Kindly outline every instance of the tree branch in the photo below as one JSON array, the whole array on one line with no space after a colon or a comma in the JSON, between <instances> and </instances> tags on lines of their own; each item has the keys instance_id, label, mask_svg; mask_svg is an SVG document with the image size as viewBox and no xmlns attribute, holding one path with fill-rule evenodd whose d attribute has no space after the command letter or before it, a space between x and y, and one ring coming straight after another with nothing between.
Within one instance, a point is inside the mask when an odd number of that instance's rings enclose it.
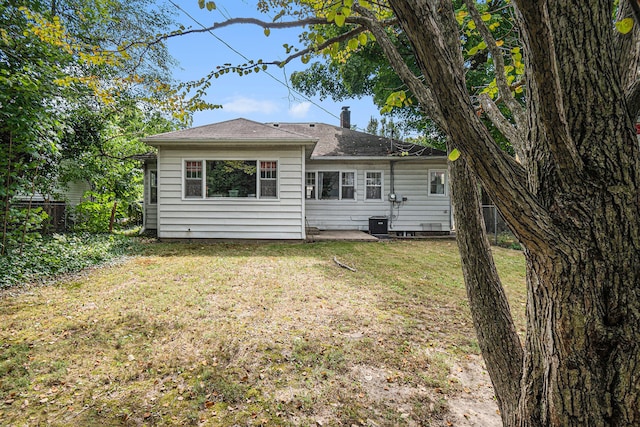
<instances>
[{"instance_id":1,"label":"tree branch","mask_svg":"<svg viewBox=\"0 0 640 427\"><path fill-rule=\"evenodd\" d=\"M636 0L629 0L621 2L617 12L616 21L619 21L631 15L634 17L635 24L633 29L630 33L624 34L616 31L615 50L619 55L619 67L622 77L622 81L625 86L625 96L630 114L630 119L635 122L640 111L640 87L638 83L640 77L640 6Z\"/></svg>"},{"instance_id":2,"label":"tree branch","mask_svg":"<svg viewBox=\"0 0 640 427\"><path fill-rule=\"evenodd\" d=\"M255 18L234 18L219 22L207 27L182 31L177 31L163 35L148 43L155 44L174 37L198 33L209 32L230 26L240 24L246 24L258 26L264 29L284 29L302 27L310 25L325 25L329 24L326 18L311 17L294 21L268 22ZM364 25L363 18L357 16L350 16L345 19L346 24ZM395 19L382 21L382 26L387 26L396 23Z\"/></svg>"},{"instance_id":3,"label":"tree branch","mask_svg":"<svg viewBox=\"0 0 640 427\"><path fill-rule=\"evenodd\" d=\"M506 118L499 109L494 101L486 94L480 94L478 98L481 106L482 110L496 127L509 141L512 145L516 154L519 159L525 159L523 147L525 146L525 141L522 135Z\"/></svg>"},{"instance_id":4,"label":"tree branch","mask_svg":"<svg viewBox=\"0 0 640 427\"><path fill-rule=\"evenodd\" d=\"M460 149L463 158L481 181L509 223L513 225L519 241L528 241L528 249L544 251L555 241L564 239L563 231L556 228L548 212L539 202L529 188L524 168L510 156L502 151L476 113L467 90L459 38L444 33L450 33L452 28L458 28L452 4L448 2L432 2L390 0L393 9L414 48L415 56L428 84L446 123L452 124L444 129L455 146Z\"/></svg>"},{"instance_id":5,"label":"tree branch","mask_svg":"<svg viewBox=\"0 0 640 427\"><path fill-rule=\"evenodd\" d=\"M551 27L548 6L543 2L533 2L529 0L514 0L519 14L520 28L524 45L528 48L525 54L529 72L527 76L528 80L528 105L541 119L537 122L547 124L543 129L537 130L542 139L554 142L547 145L557 165L559 175L567 180L565 184L568 188L576 183L570 180L579 174L584 168L584 163L580 156L575 142L569 130L565 112L562 108L565 104L564 93L560 79L557 59L554 55L555 49L553 45L556 36Z\"/></svg>"},{"instance_id":6,"label":"tree branch","mask_svg":"<svg viewBox=\"0 0 640 427\"><path fill-rule=\"evenodd\" d=\"M508 421L514 418L517 409L524 354L511 313L509 305L493 259L491 248L486 236L481 204L479 198L477 180L462 158L449 163L449 167L453 209L457 231L456 235L470 308L480 347L495 390L499 408L505 426L510 425Z\"/></svg>"},{"instance_id":7,"label":"tree branch","mask_svg":"<svg viewBox=\"0 0 640 427\"><path fill-rule=\"evenodd\" d=\"M637 25L640 25L640 6L637 0L628 0L628 2L631 8L634 18L635 21Z\"/></svg>"},{"instance_id":8,"label":"tree branch","mask_svg":"<svg viewBox=\"0 0 640 427\"><path fill-rule=\"evenodd\" d=\"M635 123L637 120L640 113L640 80L636 80L626 89L625 93L625 97L629 113L630 113L630 119Z\"/></svg>"},{"instance_id":9,"label":"tree branch","mask_svg":"<svg viewBox=\"0 0 640 427\"><path fill-rule=\"evenodd\" d=\"M433 120L440 128L446 131L447 124L433 97L430 89L411 71L385 31L382 23L376 19L372 12L355 3L352 9L366 19L364 24L374 35L393 69L416 97L420 102L422 108L427 116Z\"/></svg>"},{"instance_id":10,"label":"tree branch","mask_svg":"<svg viewBox=\"0 0 640 427\"><path fill-rule=\"evenodd\" d=\"M512 91L506 78L504 59L495 39L486 25L475 5L475 1L469 0L464 1L483 39L486 43L494 62L496 83L501 97L503 101L512 112L516 128L515 132L508 132L512 134L515 133L526 134L527 122L526 113L523 107L515 98L512 94ZM517 138L518 142L523 141L523 136ZM522 152L522 146L518 149Z\"/></svg>"},{"instance_id":11,"label":"tree branch","mask_svg":"<svg viewBox=\"0 0 640 427\"><path fill-rule=\"evenodd\" d=\"M354 29L341 35L327 40L319 45L307 48L299 51L294 54L289 56L282 61L275 61L274 64L280 66L286 65L287 64L294 59L305 55L311 53L318 52L330 46L334 43L348 40L361 33L367 31L367 27L359 26Z\"/></svg>"}]
</instances>

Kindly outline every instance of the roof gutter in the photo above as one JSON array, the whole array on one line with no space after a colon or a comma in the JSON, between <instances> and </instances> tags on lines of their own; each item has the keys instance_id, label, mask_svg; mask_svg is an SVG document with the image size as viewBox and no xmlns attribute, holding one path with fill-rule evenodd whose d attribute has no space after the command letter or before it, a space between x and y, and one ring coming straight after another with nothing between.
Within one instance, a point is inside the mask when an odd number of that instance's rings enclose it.
<instances>
[{"instance_id":1,"label":"roof gutter","mask_svg":"<svg viewBox=\"0 0 640 427\"><path fill-rule=\"evenodd\" d=\"M244 139L223 139L217 140L192 138L186 139L182 139L160 140L152 138L145 138L140 139L147 144L155 147L168 146L174 147L176 148L190 146L221 146L232 145L235 147L243 146L254 147L258 144L276 146L294 146L307 145L311 146L316 144L318 140L302 139L288 140L284 141L280 140L262 139L254 139L250 140Z\"/></svg>"},{"instance_id":2,"label":"roof gutter","mask_svg":"<svg viewBox=\"0 0 640 427\"><path fill-rule=\"evenodd\" d=\"M364 160L405 161L428 160L446 160L448 156L311 156L309 160L348 160L353 161Z\"/></svg>"}]
</instances>

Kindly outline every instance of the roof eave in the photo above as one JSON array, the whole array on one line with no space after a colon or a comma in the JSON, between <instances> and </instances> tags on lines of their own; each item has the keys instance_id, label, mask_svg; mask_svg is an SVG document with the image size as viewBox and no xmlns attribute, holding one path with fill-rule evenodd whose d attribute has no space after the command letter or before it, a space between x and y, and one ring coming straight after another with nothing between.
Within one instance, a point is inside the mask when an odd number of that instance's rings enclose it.
<instances>
[{"instance_id":1,"label":"roof eave","mask_svg":"<svg viewBox=\"0 0 640 427\"><path fill-rule=\"evenodd\" d=\"M310 160L375 160L398 160L402 161L423 160L447 160L447 156L311 156Z\"/></svg>"},{"instance_id":2,"label":"roof eave","mask_svg":"<svg viewBox=\"0 0 640 427\"><path fill-rule=\"evenodd\" d=\"M312 146L316 144L317 140L303 139L286 140L256 139L246 140L248 139L221 139L217 140L193 138L160 140L151 138L143 138L142 141L149 145L154 147L171 146L176 148L192 146L220 146L231 145L235 147L245 146L249 147L253 147L258 144L262 145L281 146L294 146L307 145Z\"/></svg>"}]
</instances>

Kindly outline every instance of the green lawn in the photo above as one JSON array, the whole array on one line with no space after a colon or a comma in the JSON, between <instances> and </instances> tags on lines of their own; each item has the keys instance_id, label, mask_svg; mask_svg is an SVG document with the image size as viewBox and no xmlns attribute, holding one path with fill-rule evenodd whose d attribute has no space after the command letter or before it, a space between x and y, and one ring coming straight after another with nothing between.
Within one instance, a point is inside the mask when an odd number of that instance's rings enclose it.
<instances>
[{"instance_id":1,"label":"green lawn","mask_svg":"<svg viewBox=\"0 0 640 427\"><path fill-rule=\"evenodd\" d=\"M141 254L118 265L98 269L51 286L35 287L19 291L3 291L0 315L0 425L205 425L210 426L253 425L283 426L292 425L448 425L448 399L465 390L450 374L451 365L479 352L472 327L455 242L451 240L372 243L256 244L147 244ZM520 252L495 247L493 251L521 331L524 326L524 261ZM357 271L340 268L333 257Z\"/></svg>"}]
</instances>

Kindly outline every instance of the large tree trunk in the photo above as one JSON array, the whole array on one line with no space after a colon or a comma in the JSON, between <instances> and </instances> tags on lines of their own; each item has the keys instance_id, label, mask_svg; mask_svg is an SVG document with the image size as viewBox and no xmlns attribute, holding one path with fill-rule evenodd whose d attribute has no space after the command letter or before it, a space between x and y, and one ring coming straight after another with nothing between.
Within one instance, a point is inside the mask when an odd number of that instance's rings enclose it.
<instances>
[{"instance_id":1,"label":"large tree trunk","mask_svg":"<svg viewBox=\"0 0 640 427\"><path fill-rule=\"evenodd\" d=\"M516 0L527 68L527 96L530 131L524 148L526 169L502 154L476 115L467 92L454 12L450 1L389 0L411 42L426 82L445 120L448 135L497 205L525 248L528 272L527 334L517 417L504 423L523 426L640 426L640 161L640 152L627 109L616 57L612 52L611 1L586 2Z\"/></svg>"},{"instance_id":2,"label":"large tree trunk","mask_svg":"<svg viewBox=\"0 0 640 427\"><path fill-rule=\"evenodd\" d=\"M544 8L529 2L518 2L527 65L531 72L527 75L528 108L532 125L529 146L532 167L528 172L531 191L545 208L558 231L558 238L545 250L527 251L529 294L528 312L529 328L521 404L522 419L549 425L595 425L638 426L640 422L640 236L638 219L640 214L640 154L627 108L619 70L612 50L614 46L610 2L582 3L559 1ZM546 61L554 61L554 67L545 66Z\"/></svg>"}]
</instances>

